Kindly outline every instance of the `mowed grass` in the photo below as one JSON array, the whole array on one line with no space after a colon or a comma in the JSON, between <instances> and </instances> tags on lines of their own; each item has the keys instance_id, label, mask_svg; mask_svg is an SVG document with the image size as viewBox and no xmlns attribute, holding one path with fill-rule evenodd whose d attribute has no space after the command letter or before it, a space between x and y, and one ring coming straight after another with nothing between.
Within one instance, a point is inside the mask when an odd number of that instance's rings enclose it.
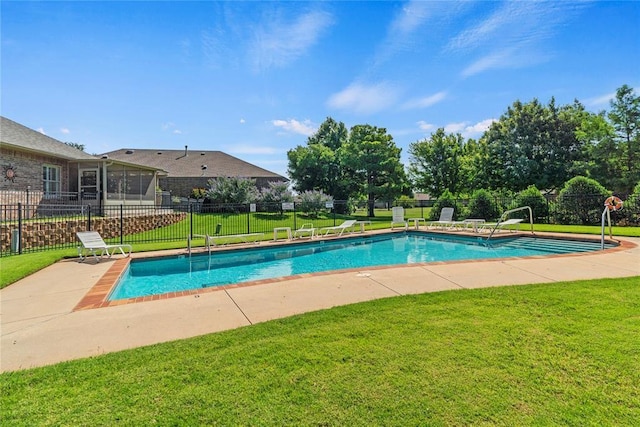
<instances>
[{"instance_id":1,"label":"mowed grass","mask_svg":"<svg viewBox=\"0 0 640 427\"><path fill-rule=\"evenodd\" d=\"M45 367L0 375L0 416L3 425L228 425L295 426L522 425L636 425L640 417L640 277L454 291L391 298L330 309L214 334Z\"/></svg>"}]
</instances>

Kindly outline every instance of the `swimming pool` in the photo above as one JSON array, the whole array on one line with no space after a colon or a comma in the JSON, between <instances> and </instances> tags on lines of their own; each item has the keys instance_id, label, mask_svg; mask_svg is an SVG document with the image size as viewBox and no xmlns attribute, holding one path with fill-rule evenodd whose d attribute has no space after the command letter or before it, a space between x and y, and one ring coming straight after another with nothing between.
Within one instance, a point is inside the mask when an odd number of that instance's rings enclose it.
<instances>
[{"instance_id":1,"label":"swimming pool","mask_svg":"<svg viewBox=\"0 0 640 427\"><path fill-rule=\"evenodd\" d=\"M600 250L600 242L593 242L526 237L500 238L488 246L480 239L470 237L434 235L410 232L332 240L325 240L266 248L256 248L215 252L210 254L185 255L133 260L110 295L108 300L116 300L268 279L302 274L349 269L446 261L522 257Z\"/></svg>"}]
</instances>

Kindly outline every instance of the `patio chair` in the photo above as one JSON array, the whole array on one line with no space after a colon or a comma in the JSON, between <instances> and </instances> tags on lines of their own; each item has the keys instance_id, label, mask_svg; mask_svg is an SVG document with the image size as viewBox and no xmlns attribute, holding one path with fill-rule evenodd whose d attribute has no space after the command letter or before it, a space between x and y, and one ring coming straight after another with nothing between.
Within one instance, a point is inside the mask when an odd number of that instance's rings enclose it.
<instances>
[{"instance_id":1,"label":"patio chair","mask_svg":"<svg viewBox=\"0 0 640 427\"><path fill-rule=\"evenodd\" d=\"M315 233L316 229L314 228L312 223L304 223L299 229L295 230L293 234L293 238L303 237L307 234L312 240L315 236Z\"/></svg>"},{"instance_id":2,"label":"patio chair","mask_svg":"<svg viewBox=\"0 0 640 427\"><path fill-rule=\"evenodd\" d=\"M391 228L393 231L394 225L400 224L403 225L405 230L407 230L408 226L408 224L404 217L404 208L400 206L396 206L398 207L392 207L392 215Z\"/></svg>"},{"instance_id":3,"label":"patio chair","mask_svg":"<svg viewBox=\"0 0 640 427\"><path fill-rule=\"evenodd\" d=\"M521 218L515 218L513 219L508 219L504 221L496 223L487 223L481 224L480 231L491 231L495 226L495 231L498 232L508 226L513 225L517 225L516 230L509 230L512 231L519 231L520 223L524 220Z\"/></svg>"},{"instance_id":4,"label":"patio chair","mask_svg":"<svg viewBox=\"0 0 640 427\"><path fill-rule=\"evenodd\" d=\"M431 222L428 227L437 228L442 228L440 229L450 228L454 225L453 216L454 212L454 208L450 207L446 207L441 209L439 220Z\"/></svg>"},{"instance_id":5,"label":"patio chair","mask_svg":"<svg viewBox=\"0 0 640 427\"><path fill-rule=\"evenodd\" d=\"M77 232L76 235L82 244L83 245L78 247L78 254L81 262L85 261L89 253L93 255L98 263L105 254L110 258L116 250L119 250L123 256L131 256L132 246L128 244L106 244L100 234L95 231L85 231L83 232ZM125 255L124 248L128 248L128 254ZM99 259L96 252L100 251L100 257ZM108 251L112 249L111 253Z\"/></svg>"},{"instance_id":6,"label":"patio chair","mask_svg":"<svg viewBox=\"0 0 640 427\"><path fill-rule=\"evenodd\" d=\"M336 226L330 227L325 227L321 229L321 232L324 231L324 236L327 236L331 232L335 233L338 236L342 236L345 230L350 229L348 228L353 228L357 221L355 220L346 220L341 224Z\"/></svg>"}]
</instances>

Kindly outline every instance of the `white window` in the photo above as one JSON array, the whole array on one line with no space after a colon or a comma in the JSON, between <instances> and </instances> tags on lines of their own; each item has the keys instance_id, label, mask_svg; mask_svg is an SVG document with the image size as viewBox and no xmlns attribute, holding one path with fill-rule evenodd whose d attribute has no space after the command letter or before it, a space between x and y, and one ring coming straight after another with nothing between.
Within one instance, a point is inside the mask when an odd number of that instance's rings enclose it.
<instances>
[{"instance_id":1,"label":"white window","mask_svg":"<svg viewBox=\"0 0 640 427\"><path fill-rule=\"evenodd\" d=\"M60 175L60 166L43 165L43 190L45 194L52 194L59 193L61 188Z\"/></svg>"}]
</instances>

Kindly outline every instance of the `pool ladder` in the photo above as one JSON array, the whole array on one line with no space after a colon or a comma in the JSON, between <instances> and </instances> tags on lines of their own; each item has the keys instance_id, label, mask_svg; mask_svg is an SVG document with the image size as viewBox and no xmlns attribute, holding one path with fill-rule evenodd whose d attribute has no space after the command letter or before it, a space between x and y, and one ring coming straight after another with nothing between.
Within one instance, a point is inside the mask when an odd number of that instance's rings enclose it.
<instances>
[{"instance_id":1,"label":"pool ladder","mask_svg":"<svg viewBox=\"0 0 640 427\"><path fill-rule=\"evenodd\" d=\"M605 246L605 217L607 218L609 229L609 235L610 239L613 239L612 234L612 229L610 215L610 211L608 206L605 206L601 219L601 250L604 250Z\"/></svg>"},{"instance_id":2,"label":"pool ladder","mask_svg":"<svg viewBox=\"0 0 640 427\"><path fill-rule=\"evenodd\" d=\"M486 240L486 243L488 243L498 227L499 227L500 223L507 219L508 215L511 213L527 209L529 212L529 216L531 227L531 233L534 234L533 223L533 219L532 210L530 206L523 206L503 212L496 224L494 226Z\"/></svg>"}]
</instances>

